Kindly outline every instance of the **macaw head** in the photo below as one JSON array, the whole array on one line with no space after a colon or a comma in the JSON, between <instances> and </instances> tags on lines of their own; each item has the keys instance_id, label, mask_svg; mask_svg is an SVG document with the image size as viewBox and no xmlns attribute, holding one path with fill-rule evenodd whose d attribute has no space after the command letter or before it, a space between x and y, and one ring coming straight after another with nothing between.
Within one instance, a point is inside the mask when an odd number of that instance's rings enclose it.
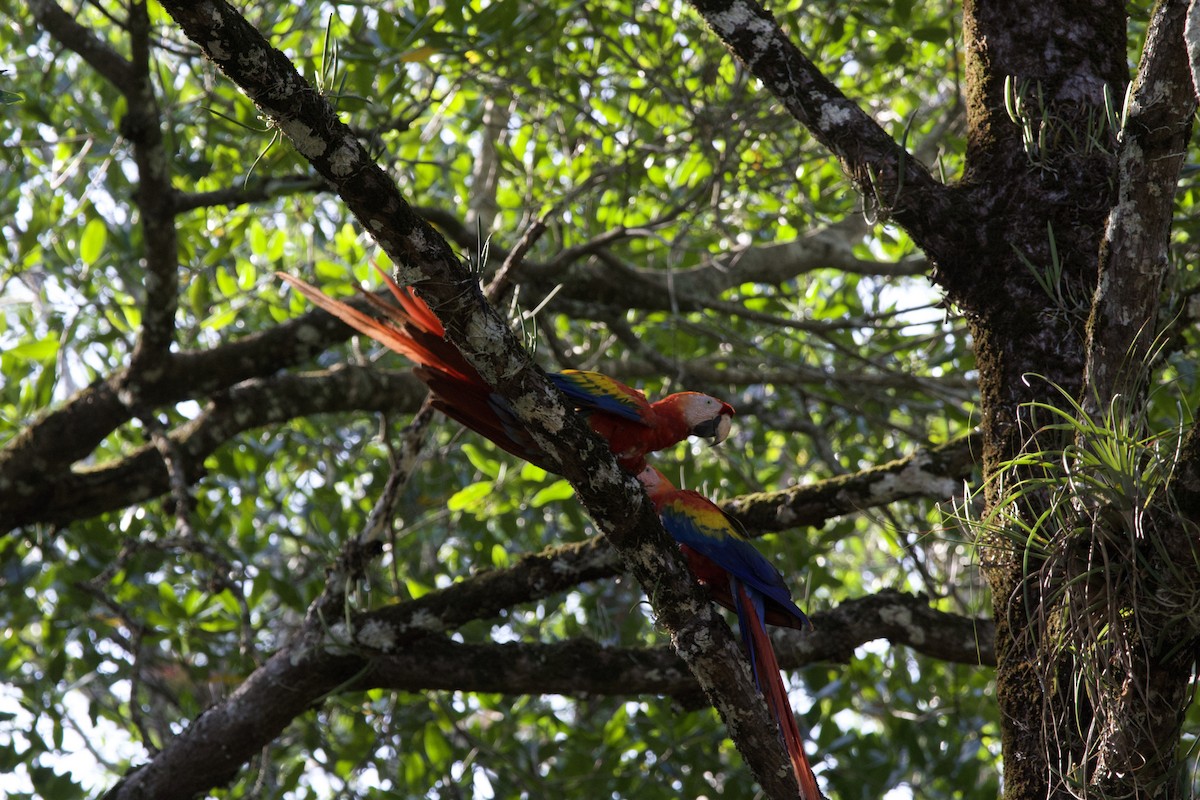
<instances>
[{"instance_id":1,"label":"macaw head","mask_svg":"<svg viewBox=\"0 0 1200 800\"><path fill-rule=\"evenodd\" d=\"M673 404L685 423L690 435L710 439L713 445L721 444L730 433L732 418L735 412L732 406L727 403L710 396L694 392L682 392L666 398L675 402Z\"/></svg>"},{"instance_id":2,"label":"macaw head","mask_svg":"<svg viewBox=\"0 0 1200 800\"><path fill-rule=\"evenodd\" d=\"M671 491L674 488L662 473L654 467L646 465L643 469L636 477L643 485L651 499L654 500L659 497L665 492Z\"/></svg>"}]
</instances>

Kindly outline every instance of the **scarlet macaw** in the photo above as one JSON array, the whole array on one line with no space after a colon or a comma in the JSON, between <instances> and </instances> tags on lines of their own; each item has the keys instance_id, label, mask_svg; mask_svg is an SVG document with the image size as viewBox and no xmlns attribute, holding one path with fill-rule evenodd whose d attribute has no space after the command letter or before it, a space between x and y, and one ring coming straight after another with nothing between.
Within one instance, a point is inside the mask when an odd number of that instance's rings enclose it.
<instances>
[{"instance_id":1,"label":"scarlet macaw","mask_svg":"<svg viewBox=\"0 0 1200 800\"><path fill-rule=\"evenodd\" d=\"M781 575L768 560L751 545L732 518L698 492L677 489L657 469L647 466L637 477L645 487L667 531L680 546L693 574L708 587L714 599L737 612L739 626L758 689L765 697L771 714L778 724L804 800L820 800L821 796L803 747L803 742L780 675L780 669L763 621L800 629L812 628L808 618L793 601Z\"/></svg>"},{"instance_id":2,"label":"scarlet macaw","mask_svg":"<svg viewBox=\"0 0 1200 800\"><path fill-rule=\"evenodd\" d=\"M374 294L359 290L379 317L371 316L326 295L312 285L284 273L277 274L315 304L362 333L415 361L414 372L434 393L434 404L443 412L512 453L547 469L543 452L523 428L503 398L495 394L478 373L444 337L444 328L426 304L377 267L400 307L385 302ZM600 372L568 370L546 376L587 418L591 428L607 441L622 468L634 475L645 466L645 454L669 447L693 435L712 439L714 445L724 441L730 430L734 408L721 400L695 392L674 393L651 404L642 393Z\"/></svg>"}]
</instances>

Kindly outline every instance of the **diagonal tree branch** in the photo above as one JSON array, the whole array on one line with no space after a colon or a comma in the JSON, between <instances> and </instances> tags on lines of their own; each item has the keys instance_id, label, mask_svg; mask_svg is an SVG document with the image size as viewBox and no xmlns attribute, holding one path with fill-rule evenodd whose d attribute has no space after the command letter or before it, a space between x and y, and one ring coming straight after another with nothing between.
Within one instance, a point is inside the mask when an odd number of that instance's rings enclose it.
<instances>
[{"instance_id":1,"label":"diagonal tree branch","mask_svg":"<svg viewBox=\"0 0 1200 800\"><path fill-rule=\"evenodd\" d=\"M1158 315L1164 278L1169 268L1168 257L1175 193L1162 188L1177 186L1197 106L1184 37L1188 3L1179 0L1158 3L1152 18L1138 72L1131 87L1127 116L1121 135L1117 164L1117 200L1110 212L1100 250L1099 273L1088 325L1088 351L1082 402L1091 413L1106 408L1114 395L1135 389L1145 376L1131 374L1132 365L1144 363L1152 354L1160 329Z\"/></svg>"},{"instance_id":2,"label":"diagonal tree branch","mask_svg":"<svg viewBox=\"0 0 1200 800\"><path fill-rule=\"evenodd\" d=\"M606 557L611 550L595 541L563 548L555 554L528 555L512 568L484 573L409 602L354 616L349 622L314 617L284 646L254 671L227 700L203 714L148 762L116 784L105 798L188 798L228 782L290 723L329 693L348 683L368 676L369 655L402 651L418 640L453 629L471 620L493 618L503 609L544 592L561 591L597 575L597 559L602 549Z\"/></svg>"},{"instance_id":3,"label":"diagonal tree branch","mask_svg":"<svg viewBox=\"0 0 1200 800\"><path fill-rule=\"evenodd\" d=\"M753 534L776 532L799 527L819 525L833 518L911 498L922 497L943 500L961 493L964 481L970 477L977 463L981 437L976 433L932 448L921 450L908 457L854 473L778 491L744 495L722 503L723 509L734 516Z\"/></svg>"},{"instance_id":4,"label":"diagonal tree branch","mask_svg":"<svg viewBox=\"0 0 1200 800\"><path fill-rule=\"evenodd\" d=\"M220 2L165 2L164 6L186 33L263 110L318 172L333 184L350 209L396 264L401 281L412 285L443 322L449 338L495 390L510 403L519 419L575 488L588 511L643 585L656 588L651 597L664 627L726 722L729 732L768 795L779 798L796 796L795 776L782 767L786 759L764 705L757 697L729 629L704 601L637 482L621 474L608 450L568 408L495 312L483 300L474 277L457 261L448 243L414 212L325 100L302 79L285 55L271 47L232 7ZM205 735L194 726L176 741ZM179 750L168 745L159 759ZM311 654L297 653L300 662Z\"/></svg>"},{"instance_id":5,"label":"diagonal tree branch","mask_svg":"<svg viewBox=\"0 0 1200 800\"><path fill-rule=\"evenodd\" d=\"M952 243L963 236L964 208L956 208L951 191L933 179L928 170L881 129L859 106L847 98L787 37L769 12L753 0L691 0L693 6L736 57L759 79L767 90L839 160L843 170L868 200L878 204L879 210L903 226L928 255L953 251Z\"/></svg>"},{"instance_id":6,"label":"diagonal tree branch","mask_svg":"<svg viewBox=\"0 0 1200 800\"><path fill-rule=\"evenodd\" d=\"M134 66L106 43L92 34L90 30L79 23L53 0L30 0L29 8L39 26L70 50L78 54L98 73L124 93L133 90L137 80Z\"/></svg>"}]
</instances>

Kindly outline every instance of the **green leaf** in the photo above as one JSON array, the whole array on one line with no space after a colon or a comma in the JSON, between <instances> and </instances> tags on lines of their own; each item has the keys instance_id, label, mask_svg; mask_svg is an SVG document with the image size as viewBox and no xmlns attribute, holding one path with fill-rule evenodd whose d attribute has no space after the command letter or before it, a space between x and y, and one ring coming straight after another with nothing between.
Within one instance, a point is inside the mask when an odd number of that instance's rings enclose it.
<instances>
[{"instance_id":1,"label":"green leaf","mask_svg":"<svg viewBox=\"0 0 1200 800\"><path fill-rule=\"evenodd\" d=\"M80 239L80 257L85 265L94 265L102 254L107 240L107 228L103 220L94 217L86 225Z\"/></svg>"},{"instance_id":2,"label":"green leaf","mask_svg":"<svg viewBox=\"0 0 1200 800\"><path fill-rule=\"evenodd\" d=\"M452 511L461 511L466 510L475 505L491 494L495 485L493 481L480 481L471 484L461 489L449 498L447 502L447 508Z\"/></svg>"},{"instance_id":3,"label":"green leaf","mask_svg":"<svg viewBox=\"0 0 1200 800\"><path fill-rule=\"evenodd\" d=\"M547 471L533 464L527 462L522 465L520 471L520 475L522 479L534 482L540 482L545 480L548 474Z\"/></svg>"},{"instance_id":4,"label":"green leaf","mask_svg":"<svg viewBox=\"0 0 1200 800\"><path fill-rule=\"evenodd\" d=\"M10 349L7 354L26 361L45 362L53 361L59 351L60 343L59 338L47 338L18 345Z\"/></svg>"},{"instance_id":5,"label":"green leaf","mask_svg":"<svg viewBox=\"0 0 1200 800\"><path fill-rule=\"evenodd\" d=\"M202 322L202 327L214 330L220 330L232 323L237 319L237 310L228 308L218 313L212 315Z\"/></svg>"},{"instance_id":6,"label":"green leaf","mask_svg":"<svg viewBox=\"0 0 1200 800\"><path fill-rule=\"evenodd\" d=\"M433 590L433 587L411 578L405 579L405 586L411 598L415 600L423 596Z\"/></svg>"},{"instance_id":7,"label":"green leaf","mask_svg":"<svg viewBox=\"0 0 1200 800\"><path fill-rule=\"evenodd\" d=\"M453 756L453 749L443 733L438 727L431 725L425 728L424 744L427 757L434 765L444 765L449 763Z\"/></svg>"},{"instance_id":8,"label":"green leaf","mask_svg":"<svg viewBox=\"0 0 1200 800\"><path fill-rule=\"evenodd\" d=\"M200 317L207 313L211 300L211 284L206 274L202 272L192 276L188 282L187 293L189 306L193 314Z\"/></svg>"},{"instance_id":9,"label":"green leaf","mask_svg":"<svg viewBox=\"0 0 1200 800\"><path fill-rule=\"evenodd\" d=\"M220 293L226 297L232 297L238 295L240 291L236 277L229 272L224 266L219 266L215 272L217 287Z\"/></svg>"},{"instance_id":10,"label":"green leaf","mask_svg":"<svg viewBox=\"0 0 1200 800\"><path fill-rule=\"evenodd\" d=\"M499 460L491 457L475 444L468 442L464 442L461 447L462 451L467 457L471 464L481 473L492 478L497 478L503 465Z\"/></svg>"},{"instance_id":11,"label":"green leaf","mask_svg":"<svg viewBox=\"0 0 1200 800\"><path fill-rule=\"evenodd\" d=\"M237 264L237 276L236 283L239 290L245 292L252 290L258 279L258 271L254 264L248 260L239 260Z\"/></svg>"},{"instance_id":12,"label":"green leaf","mask_svg":"<svg viewBox=\"0 0 1200 800\"><path fill-rule=\"evenodd\" d=\"M574 496L574 490L570 483L564 479L560 479L548 486L538 491L530 501L530 505L535 508L539 508L550 502L558 501L568 499Z\"/></svg>"},{"instance_id":13,"label":"green leaf","mask_svg":"<svg viewBox=\"0 0 1200 800\"><path fill-rule=\"evenodd\" d=\"M176 597L175 591L172 585L167 582L162 582L157 585L157 592L159 599L159 610L167 619L178 619L184 616L184 612L182 607Z\"/></svg>"},{"instance_id":14,"label":"green leaf","mask_svg":"<svg viewBox=\"0 0 1200 800\"><path fill-rule=\"evenodd\" d=\"M131 302L120 304L120 309L127 325L129 331L136 331L141 327L142 317L141 307Z\"/></svg>"},{"instance_id":15,"label":"green leaf","mask_svg":"<svg viewBox=\"0 0 1200 800\"><path fill-rule=\"evenodd\" d=\"M261 223L256 219L252 220L247 229L247 241L252 252L259 255L265 255L268 247L267 233Z\"/></svg>"}]
</instances>

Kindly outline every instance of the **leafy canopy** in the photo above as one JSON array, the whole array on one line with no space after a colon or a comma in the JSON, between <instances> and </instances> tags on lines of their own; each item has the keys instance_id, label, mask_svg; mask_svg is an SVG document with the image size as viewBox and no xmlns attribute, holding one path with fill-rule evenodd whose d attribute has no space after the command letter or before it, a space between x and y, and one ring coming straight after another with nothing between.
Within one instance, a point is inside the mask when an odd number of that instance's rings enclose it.
<instances>
[{"instance_id":1,"label":"leafy canopy","mask_svg":"<svg viewBox=\"0 0 1200 800\"><path fill-rule=\"evenodd\" d=\"M848 474L953 438L970 429L975 398L969 337L937 308L912 245L851 191L836 165L761 92L689 10L675 3L413 2L409 4L269 4L245 9L251 20L331 100L418 206L477 264L490 236L489 272L536 218L548 223L504 303L548 367L597 367L655 395L688 387L728 397L739 409L736 437L717 452L683 444L663 460L683 463L688 483L722 498ZM389 446L415 406L322 409L309 413L246 411L259 423L228 433L203 458L182 519L178 492L161 493L62 524L38 522L0 540L0 660L9 682L0 699L0 770L8 796L75 797L96 793L239 684L298 625L343 543L361 530L388 474ZM128 96L32 19L24 5L5 1L0 226L6 248L0 288L0 445L82 389L127 367L144 322L147 292L145 220L160 209L142 208ZM375 690L335 695L289 728L227 794L399 796L744 796L750 777L713 714L649 696L531 696L469 691L411 693ZM180 281L173 350L186 353L223 349L309 311L272 276L275 269L305 275L336 295L372 278L373 245L287 144L151 3L148 63L175 212ZM920 782L922 797L950 796L971 784L995 794L997 746L985 670L945 664L902 647L867 646L846 663L810 666L794 674L794 700L828 769L828 789L838 797L879 797L903 781ZM403 491L388 549L352 602L370 608L415 597L552 545L593 535L566 484L439 419L427 457ZM955 19L940 2L812 3L779 6L774 13L844 90L948 176L959 173L961 114ZM947 529L933 503L915 500L759 540L810 610L886 588L929 592L943 610L974 614L986 604L960 530ZM594 640L621 647L665 645L630 580L591 583L453 632L463 642ZM77 470L126 463L162 435L204 418L213 387L196 384L107 432ZM137 65L127 7L104 1L70 10L87 35ZM350 362L403 372L403 360L358 340L282 368L295 373Z\"/></svg>"}]
</instances>

